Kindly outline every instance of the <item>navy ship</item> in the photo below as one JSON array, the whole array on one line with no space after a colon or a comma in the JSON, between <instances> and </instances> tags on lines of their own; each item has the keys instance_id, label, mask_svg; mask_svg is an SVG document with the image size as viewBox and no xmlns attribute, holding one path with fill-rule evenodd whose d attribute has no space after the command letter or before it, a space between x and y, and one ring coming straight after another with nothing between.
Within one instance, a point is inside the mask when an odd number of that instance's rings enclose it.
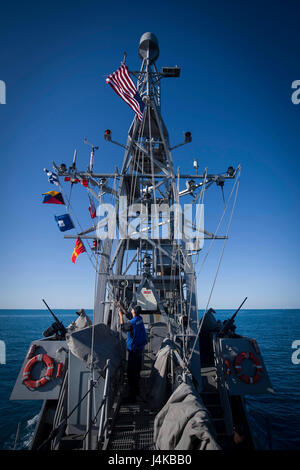
<instances>
[{"instance_id":1,"label":"navy ship","mask_svg":"<svg viewBox=\"0 0 300 470\"><path fill-rule=\"evenodd\" d=\"M53 171L47 171L50 182L57 185L57 191L46 192L44 202L66 205L66 214L57 218L60 231L74 231L63 236L76 241L72 262L82 253L89 256L95 275L95 292L93 318L89 318L83 309L77 312L78 318L65 327L44 300L54 320L41 338L31 343L11 395L11 400L42 400L43 404L31 444L31 450L220 450L255 449L255 443L247 417L245 395L274 393L256 340L237 334L234 321L246 298L231 317L221 323L210 302L228 236L239 187L241 167L229 166L216 174L205 168L202 174L195 158L191 175L174 168L172 151L191 142L192 134L188 130L179 144L171 146L167 127L161 115L161 80L180 77L180 67L163 67L158 71L159 44L155 34L147 32L141 37L138 49L141 65L139 70L130 70L126 64L126 53L118 70L107 77L107 84L133 109L134 117L129 128L127 142L123 144L114 139L111 129L104 130L105 145L117 145L124 154L122 169L115 168L110 174L94 172L94 161L98 147L84 140L91 149L90 160L86 170L77 169L77 152L70 166L53 162ZM128 363L131 359L128 344L129 332L124 331L124 325L132 322L131 313L137 306L146 332L146 340L140 349L139 389L134 399L128 397ZM215 242L224 244L205 310L200 315L197 300L197 274ZM91 224L88 228L75 227L69 189L75 184L82 184L90 203ZM206 192L221 188L223 213L215 234L204 228L204 200ZM229 220L224 234L219 234L219 229L226 216ZM230 188L226 200L223 190L225 184ZM204 256L204 242L209 245Z\"/></svg>"}]
</instances>

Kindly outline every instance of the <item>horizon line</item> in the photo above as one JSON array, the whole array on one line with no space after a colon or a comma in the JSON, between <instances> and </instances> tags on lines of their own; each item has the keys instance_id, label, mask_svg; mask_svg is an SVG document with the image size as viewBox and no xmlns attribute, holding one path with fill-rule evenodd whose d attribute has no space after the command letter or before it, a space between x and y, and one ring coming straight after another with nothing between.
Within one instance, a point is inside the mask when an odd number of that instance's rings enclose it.
<instances>
[{"instance_id":1,"label":"horizon line","mask_svg":"<svg viewBox=\"0 0 300 470\"><path fill-rule=\"evenodd\" d=\"M268 307L264 308L243 308L240 310L300 310L300 307L277 307L275 308L271 307ZM3 310L39 310L48 311L47 308L39 308L35 307L29 308L14 308L10 307L8 308L4 308L0 307L0 311ZM63 307L65 308L55 307L57 308L53 308L53 310L74 310L78 309L78 307L68 308ZM216 310L236 310L236 308L230 307L232 308L225 307L219 308L217 307L213 309ZM94 310L93 308L89 308L85 307L85 310ZM198 310L206 310L203 308L198 308Z\"/></svg>"}]
</instances>

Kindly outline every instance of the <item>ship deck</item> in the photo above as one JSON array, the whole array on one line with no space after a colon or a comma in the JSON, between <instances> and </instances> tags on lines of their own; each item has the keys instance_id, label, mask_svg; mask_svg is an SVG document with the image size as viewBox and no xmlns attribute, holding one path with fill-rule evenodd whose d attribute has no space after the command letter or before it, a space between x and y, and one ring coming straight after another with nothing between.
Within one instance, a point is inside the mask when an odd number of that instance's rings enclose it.
<instances>
[{"instance_id":1,"label":"ship deck","mask_svg":"<svg viewBox=\"0 0 300 470\"><path fill-rule=\"evenodd\" d=\"M154 449L153 434L154 422L157 411L152 411L146 398L149 388L149 380L153 361L153 357L149 349L149 342L145 349L140 382L140 395L134 403L127 403L126 399L122 399L117 416L108 433L108 438L104 448L111 450L150 450Z\"/></svg>"}]
</instances>

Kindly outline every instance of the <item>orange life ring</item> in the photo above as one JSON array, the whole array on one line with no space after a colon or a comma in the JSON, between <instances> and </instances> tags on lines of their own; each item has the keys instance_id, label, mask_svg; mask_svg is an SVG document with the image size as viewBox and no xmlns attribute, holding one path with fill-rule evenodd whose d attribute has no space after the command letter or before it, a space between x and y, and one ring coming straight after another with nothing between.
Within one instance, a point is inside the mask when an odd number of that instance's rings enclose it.
<instances>
[{"instance_id":1,"label":"orange life ring","mask_svg":"<svg viewBox=\"0 0 300 470\"><path fill-rule=\"evenodd\" d=\"M51 357L45 354L38 354L30 359L27 363L24 368L23 375L23 382L30 390L34 390L44 385L50 381L53 375L54 369L54 362ZM30 378L31 371L36 362L44 362L47 367L46 374L38 380L34 380Z\"/></svg>"},{"instance_id":2,"label":"orange life ring","mask_svg":"<svg viewBox=\"0 0 300 470\"><path fill-rule=\"evenodd\" d=\"M243 382L247 384L254 384L258 383L261 379L263 374L263 369L261 364L259 360L253 353L249 352L240 352L236 357L234 363L234 368L237 375L239 379ZM242 368L241 364L244 359L251 359L254 364L256 369L255 372L254 376L249 376L245 374L242 374Z\"/></svg>"}]
</instances>

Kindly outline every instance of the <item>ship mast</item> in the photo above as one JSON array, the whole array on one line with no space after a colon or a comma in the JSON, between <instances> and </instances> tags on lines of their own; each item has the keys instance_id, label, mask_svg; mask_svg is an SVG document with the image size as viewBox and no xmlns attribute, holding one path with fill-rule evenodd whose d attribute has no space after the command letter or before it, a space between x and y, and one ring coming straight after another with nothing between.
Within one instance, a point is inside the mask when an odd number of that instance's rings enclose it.
<instances>
[{"instance_id":1,"label":"ship mast","mask_svg":"<svg viewBox=\"0 0 300 470\"><path fill-rule=\"evenodd\" d=\"M137 94L144 108L142 121L135 115L128 132L126 146L113 140L111 130L107 129L104 135L105 140L125 148L122 169L111 174L95 174L91 165L86 172L78 172L74 165L71 170L73 177L86 178L96 189L87 188L102 206L103 200L102 195L107 195L114 200L116 219L116 237L108 237L101 241L101 249L96 248L95 252L97 261L94 312L94 323L104 323L114 330L118 330L119 326L117 311L115 305L116 300L122 300L128 310L134 302L140 302L144 290L151 292L154 308L143 312L144 322L150 324L161 321L167 324L170 337L176 336L177 341L181 342L184 360L189 356L190 370L200 385L200 368L199 345L194 343L199 323L196 290L196 277L192 254L202 249L197 247L192 250L182 229L178 238L178 227L182 222L182 213L177 214L173 207L180 208L179 198L188 194L193 195L198 188L207 188L215 182L220 185L228 178L234 178L235 172L232 167L220 175L199 174L193 175L181 175L178 170L175 176L168 132L161 115L161 79L180 76L180 67L162 67L160 72L155 65L159 55L159 48L156 36L152 33L146 33L141 37L138 52L142 62L140 71L130 71L131 75L137 79ZM99 238L96 225L78 234L82 238ZM173 149L192 141L191 132L185 132L184 142L173 147ZM54 166L59 175L69 175L65 165L60 167ZM186 190L180 191L179 182L182 178L187 179ZM133 223L139 214L139 225ZM216 236L203 230L211 238Z\"/></svg>"},{"instance_id":2,"label":"ship mast","mask_svg":"<svg viewBox=\"0 0 300 470\"><path fill-rule=\"evenodd\" d=\"M180 71L178 67L163 68L159 73L155 63L159 55L158 41L153 33L145 33L141 38L138 52L142 62L140 71L131 73L137 78L137 90L145 106L143 120L139 121L136 115L129 129L117 194L116 205L118 214L125 210L130 221L129 207L134 207L145 215L144 226L140 225L140 236L135 239L133 236L120 238L113 248L113 240L108 240L104 242L98 282L97 298L95 306L96 312L96 322L109 323L114 330L118 327L116 311L112 303L119 297L125 301L127 296L127 304L135 302L142 290L148 288L156 299L157 309L154 320L167 322L171 337L176 333L182 336L183 352L189 345L188 339L195 337L197 325L196 283L192 258L185 247L185 241L175 239L174 214L166 209L169 219L153 211L159 212L162 206L169 209L175 204L179 204L179 189L174 172L168 132L160 112L160 83L162 78L179 76ZM192 369L195 361L195 378L200 380L200 368L199 351L196 347L192 361ZM160 233L153 234L153 219L160 224ZM153 316L144 313L144 322L153 323ZM136 274L128 274L128 266L136 265ZM184 144L191 141L191 134L187 131ZM110 131L107 131L107 140L112 140ZM168 235L161 234L168 225ZM184 323L179 324L179 318L188 320ZM122 231L121 223L118 219L118 229ZM142 230L147 237L141 236ZM106 297L107 288L109 284L109 291Z\"/></svg>"}]
</instances>

